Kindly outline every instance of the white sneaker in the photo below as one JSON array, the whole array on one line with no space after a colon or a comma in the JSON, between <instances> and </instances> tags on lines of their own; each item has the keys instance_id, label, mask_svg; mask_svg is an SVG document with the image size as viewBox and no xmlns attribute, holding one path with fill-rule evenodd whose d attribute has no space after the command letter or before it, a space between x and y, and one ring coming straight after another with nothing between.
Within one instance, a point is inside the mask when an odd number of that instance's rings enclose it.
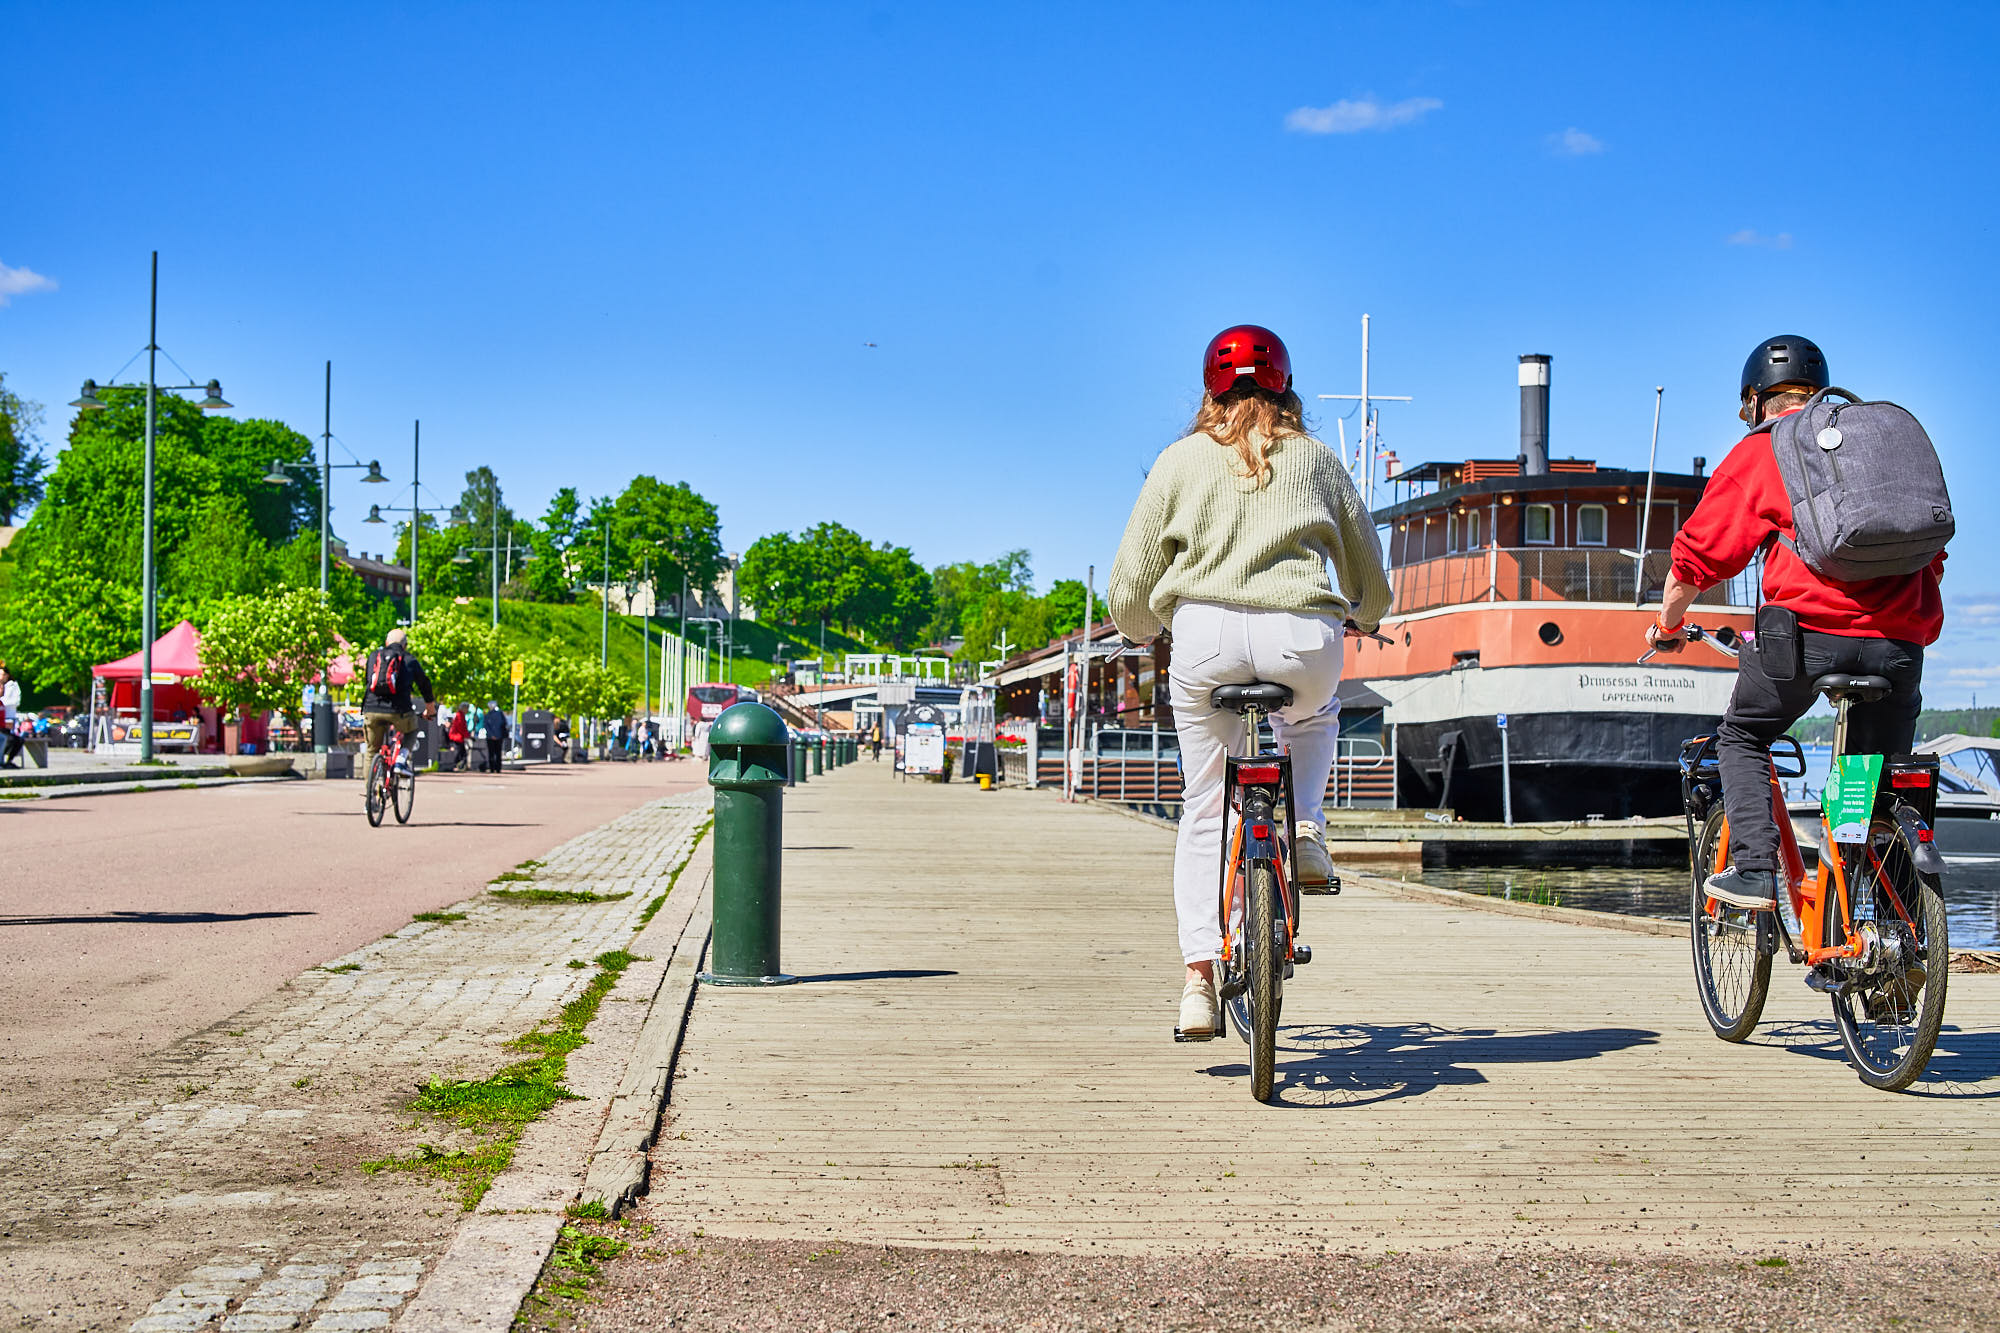
<instances>
[{"instance_id":1,"label":"white sneaker","mask_svg":"<svg viewBox=\"0 0 2000 1333\"><path fill-rule=\"evenodd\" d=\"M1212 980L1194 975L1186 982L1180 1004L1176 1035L1177 1040L1210 1040L1216 1035L1219 1024L1219 1006L1215 986Z\"/></svg>"},{"instance_id":2,"label":"white sneaker","mask_svg":"<svg viewBox=\"0 0 2000 1333\"><path fill-rule=\"evenodd\" d=\"M1311 821L1298 821L1295 827L1293 843L1293 870L1296 883L1301 886L1323 886L1331 881L1333 870L1321 825Z\"/></svg>"},{"instance_id":3,"label":"white sneaker","mask_svg":"<svg viewBox=\"0 0 2000 1333\"><path fill-rule=\"evenodd\" d=\"M1703 889L1708 896L1724 904L1744 910L1770 910L1776 907L1775 885L1777 877L1771 872L1743 871L1732 865L1727 870L1713 874L1704 882Z\"/></svg>"}]
</instances>

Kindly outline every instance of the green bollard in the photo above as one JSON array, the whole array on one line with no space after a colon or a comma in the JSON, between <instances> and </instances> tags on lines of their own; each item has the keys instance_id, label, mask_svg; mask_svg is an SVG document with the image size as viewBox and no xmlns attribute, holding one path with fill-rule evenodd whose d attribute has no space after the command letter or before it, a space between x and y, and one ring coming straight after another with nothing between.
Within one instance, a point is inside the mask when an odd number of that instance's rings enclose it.
<instances>
[{"instance_id":1,"label":"green bollard","mask_svg":"<svg viewBox=\"0 0 2000 1333\"><path fill-rule=\"evenodd\" d=\"M791 762L791 772L797 783L805 783L808 779L808 772L805 760L804 740L794 735L789 741L789 750Z\"/></svg>"},{"instance_id":2,"label":"green bollard","mask_svg":"<svg viewBox=\"0 0 2000 1333\"><path fill-rule=\"evenodd\" d=\"M783 799L790 739L782 718L765 704L745 702L727 708L711 727L709 781L714 793L713 889L711 967L698 978L706 984L730 986L786 985L797 979L779 971Z\"/></svg>"},{"instance_id":3,"label":"green bollard","mask_svg":"<svg viewBox=\"0 0 2000 1333\"><path fill-rule=\"evenodd\" d=\"M811 770L814 776L819 776L824 772L823 755L823 742L818 738L810 738L807 743L810 753Z\"/></svg>"}]
</instances>

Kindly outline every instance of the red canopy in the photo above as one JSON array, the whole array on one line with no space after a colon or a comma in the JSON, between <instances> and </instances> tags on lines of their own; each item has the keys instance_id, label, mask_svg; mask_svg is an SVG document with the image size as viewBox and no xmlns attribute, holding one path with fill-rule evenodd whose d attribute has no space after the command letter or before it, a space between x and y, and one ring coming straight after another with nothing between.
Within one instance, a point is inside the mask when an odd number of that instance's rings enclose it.
<instances>
[{"instance_id":1,"label":"red canopy","mask_svg":"<svg viewBox=\"0 0 2000 1333\"><path fill-rule=\"evenodd\" d=\"M344 637L337 634L338 652L330 664L327 683L334 686L345 685L352 681L356 673L352 646Z\"/></svg>"},{"instance_id":2,"label":"red canopy","mask_svg":"<svg viewBox=\"0 0 2000 1333\"><path fill-rule=\"evenodd\" d=\"M201 670L199 658L199 635L192 623L184 620L160 637L153 646L152 668L155 673L170 674L184 679L199 675ZM138 680L143 668L141 652L93 668L94 677L113 680Z\"/></svg>"}]
</instances>

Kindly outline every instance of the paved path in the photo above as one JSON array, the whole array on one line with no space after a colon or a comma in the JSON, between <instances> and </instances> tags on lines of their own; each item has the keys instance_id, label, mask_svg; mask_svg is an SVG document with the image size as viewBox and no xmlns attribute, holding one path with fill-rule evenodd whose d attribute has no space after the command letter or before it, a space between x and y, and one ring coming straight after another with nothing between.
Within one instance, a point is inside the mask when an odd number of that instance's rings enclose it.
<instances>
[{"instance_id":1,"label":"paved path","mask_svg":"<svg viewBox=\"0 0 2000 1333\"><path fill-rule=\"evenodd\" d=\"M503 1044L550 1018L594 973L566 965L633 942L645 906L664 891L707 811L707 788L647 802L552 849L547 827L501 793L460 808L460 824L531 824L540 887L619 895L614 901L521 903L480 894L454 906L462 921L411 922L412 898L384 897L369 908L357 945L297 975L266 973L252 979L257 998L200 1031L113 1069L77 1070L77 1086L94 1073L96 1094L34 1115L0 1141L0 1324L58 1329L348 1329L384 1327L443 1252L462 1219L454 1191L421 1175L362 1173L360 1162L412 1152L421 1140L456 1148L470 1141L438 1123L415 1124L405 1109L413 1089L431 1077L480 1078L521 1057ZM190 957L180 964L227 998L249 953L231 953L224 938L204 966ZM383 834L374 847L447 848L417 825ZM420 793L419 815L453 813L438 781ZM427 909L467 898L463 878L418 900ZM267 866L278 894L317 894Z\"/></svg>"},{"instance_id":2,"label":"paved path","mask_svg":"<svg viewBox=\"0 0 2000 1333\"><path fill-rule=\"evenodd\" d=\"M1171 833L1103 810L1063 806L1047 793L899 783L866 763L792 793L786 815L785 966L807 983L777 991L701 989L693 1010L642 1220L708 1237L1157 1254L1219 1245L1404 1251L1461 1244L1581 1246L1667 1255L1819 1242L1833 1206L1846 1224L1836 1241L2000 1252L2000 977L1953 975L1949 1022L1929 1079L1911 1096L1869 1091L1841 1064L1826 1006L1783 967L1758 1041L1736 1048L1710 1036L1693 999L1685 941L1490 913L1359 888L1306 902L1306 937L1319 953L1286 995L1278 1107L1253 1105L1240 1042L1176 1046L1169 1038L1180 980L1168 891Z\"/></svg>"},{"instance_id":3,"label":"paved path","mask_svg":"<svg viewBox=\"0 0 2000 1333\"><path fill-rule=\"evenodd\" d=\"M411 825L368 828L358 782L291 780L205 790L0 802L0 1011L6 1015L7 1040L0 1045L0 1134L30 1115L92 1099L97 1084L274 992L297 974L475 892L498 872L661 795L702 784L698 764L550 766L499 775L464 774L421 777Z\"/></svg>"}]
</instances>

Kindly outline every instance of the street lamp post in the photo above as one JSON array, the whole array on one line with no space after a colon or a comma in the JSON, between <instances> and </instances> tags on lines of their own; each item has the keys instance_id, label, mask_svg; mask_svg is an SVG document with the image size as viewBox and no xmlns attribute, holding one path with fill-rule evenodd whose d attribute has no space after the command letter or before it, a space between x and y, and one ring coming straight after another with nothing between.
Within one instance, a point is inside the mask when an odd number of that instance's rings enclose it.
<instances>
[{"instance_id":1,"label":"street lamp post","mask_svg":"<svg viewBox=\"0 0 2000 1333\"><path fill-rule=\"evenodd\" d=\"M157 395L161 388L173 392L202 389L206 397L197 405L204 411L226 410L233 406L222 399L219 381L212 379L204 384L158 385L156 367L159 349L157 338L158 251L152 251L151 260L148 366L143 466L142 523L142 630L140 695L140 764L151 763L154 757L154 739L152 650L157 633L157 616L154 537L154 484L156 451ZM105 407L96 396L98 384L86 379L79 398L69 405L86 411Z\"/></svg>"},{"instance_id":2,"label":"street lamp post","mask_svg":"<svg viewBox=\"0 0 2000 1333\"><path fill-rule=\"evenodd\" d=\"M416 421L413 433L413 460L412 505L407 507L372 505L366 523L379 524L385 522L380 513L386 507L391 512L405 512L411 515L409 530L410 542L410 608L408 620L413 627L417 622L419 611L421 521L424 514L449 514L454 524L462 522L465 513L459 505L424 507L420 505L420 421Z\"/></svg>"},{"instance_id":3,"label":"street lamp post","mask_svg":"<svg viewBox=\"0 0 2000 1333\"><path fill-rule=\"evenodd\" d=\"M321 475L320 502L320 542L319 587L323 594L330 592L330 495L332 472L337 469L367 469L361 481L368 484L384 484L388 480L381 472L379 462L334 464L330 456L331 439L330 420L331 388L331 360L326 365L325 413L322 440L322 458L318 466ZM280 486L291 484L290 472L311 472L315 466L310 463L288 463L274 458L270 472L262 479L267 483Z\"/></svg>"}]
</instances>

